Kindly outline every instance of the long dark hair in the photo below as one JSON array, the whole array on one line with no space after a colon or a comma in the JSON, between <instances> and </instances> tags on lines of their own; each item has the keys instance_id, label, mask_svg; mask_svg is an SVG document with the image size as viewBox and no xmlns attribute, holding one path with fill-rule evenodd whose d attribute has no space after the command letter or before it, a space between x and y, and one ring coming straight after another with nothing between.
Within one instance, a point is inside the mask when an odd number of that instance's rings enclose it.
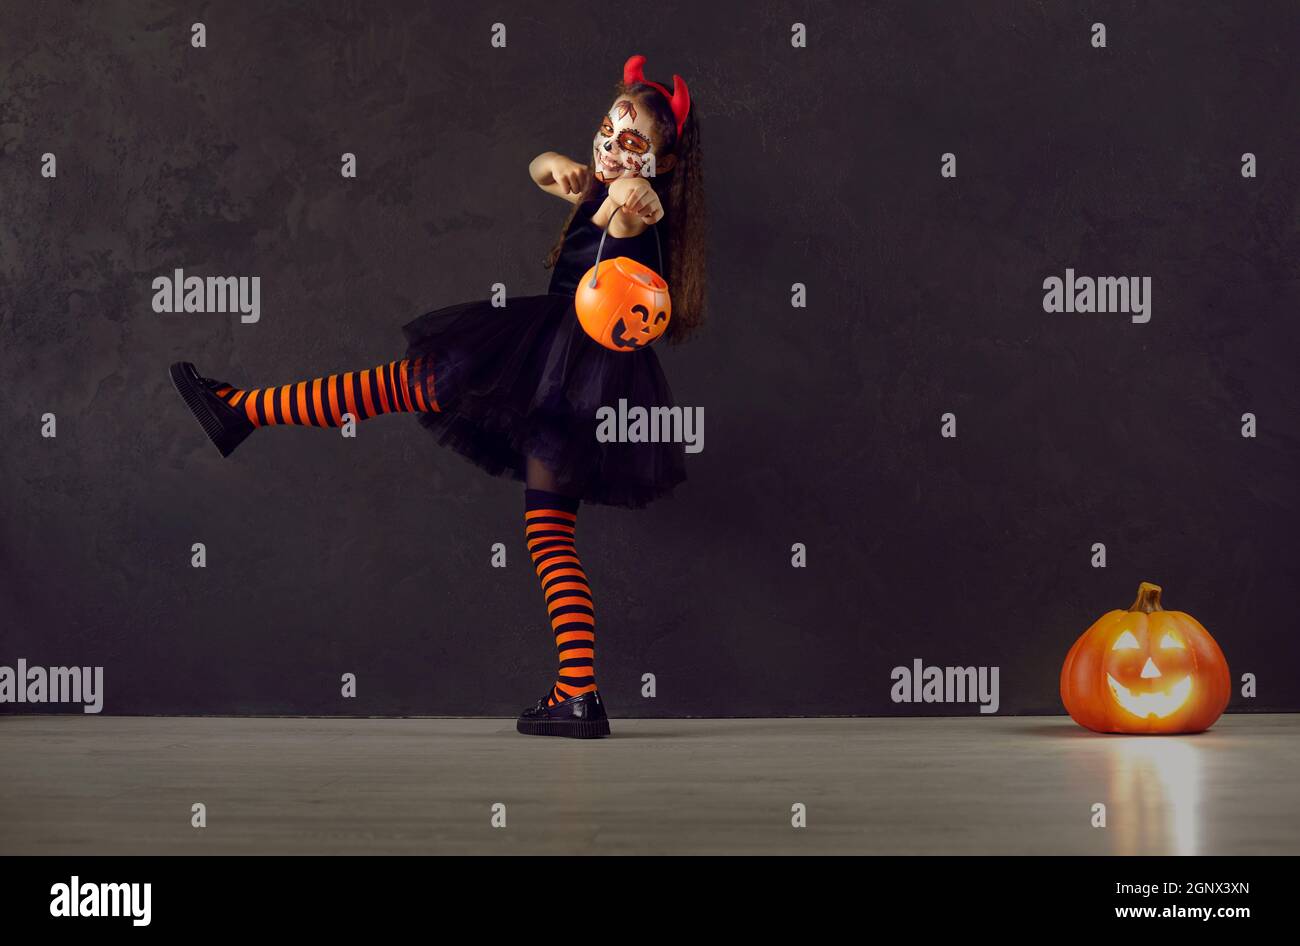
<instances>
[{"instance_id":1,"label":"long dark hair","mask_svg":"<svg viewBox=\"0 0 1300 946\"><path fill-rule=\"evenodd\" d=\"M658 138L662 143L658 156L673 154L677 159L671 170L650 179L664 207L663 227L667 238L668 273L664 274L670 288L673 313L665 336L673 343L681 342L692 335L704 322L706 281L705 264L706 221L703 188L703 173L697 105L693 102L679 138L674 117L667 99L655 87L642 83L618 84L614 97L631 97L646 106L653 118ZM554 266L562 250L565 234L581 205L575 203L546 262L548 268ZM589 168L594 182L594 160L589 157Z\"/></svg>"}]
</instances>

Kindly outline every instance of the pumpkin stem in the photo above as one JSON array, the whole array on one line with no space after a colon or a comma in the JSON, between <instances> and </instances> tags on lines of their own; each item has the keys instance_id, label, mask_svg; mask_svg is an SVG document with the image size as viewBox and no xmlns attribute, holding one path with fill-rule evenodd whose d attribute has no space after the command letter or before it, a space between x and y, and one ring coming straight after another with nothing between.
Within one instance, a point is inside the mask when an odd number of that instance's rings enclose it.
<instances>
[{"instance_id":1,"label":"pumpkin stem","mask_svg":"<svg viewBox=\"0 0 1300 946\"><path fill-rule=\"evenodd\" d=\"M1163 610L1160 600L1162 588L1157 585L1144 581L1139 586L1136 599L1128 610L1132 612L1138 612L1149 613Z\"/></svg>"}]
</instances>

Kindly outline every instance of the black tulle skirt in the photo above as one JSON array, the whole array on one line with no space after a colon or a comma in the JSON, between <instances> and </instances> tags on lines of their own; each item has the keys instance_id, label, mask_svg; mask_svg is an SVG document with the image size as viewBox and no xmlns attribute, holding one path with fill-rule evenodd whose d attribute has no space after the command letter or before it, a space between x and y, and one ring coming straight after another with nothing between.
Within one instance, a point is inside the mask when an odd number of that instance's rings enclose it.
<instances>
[{"instance_id":1,"label":"black tulle skirt","mask_svg":"<svg viewBox=\"0 0 1300 946\"><path fill-rule=\"evenodd\" d=\"M419 414L419 420L438 440L490 473L524 479L527 457L535 457L552 470L561 484L587 502L638 507L668 493L686 477L682 443L603 443L597 440L598 408L618 409L620 398L630 406L673 406L672 393L654 350L615 353L589 338L578 323L571 295L543 295L510 299L503 309L482 300L431 311L404 325L408 358L424 357L431 371L440 412Z\"/></svg>"}]
</instances>

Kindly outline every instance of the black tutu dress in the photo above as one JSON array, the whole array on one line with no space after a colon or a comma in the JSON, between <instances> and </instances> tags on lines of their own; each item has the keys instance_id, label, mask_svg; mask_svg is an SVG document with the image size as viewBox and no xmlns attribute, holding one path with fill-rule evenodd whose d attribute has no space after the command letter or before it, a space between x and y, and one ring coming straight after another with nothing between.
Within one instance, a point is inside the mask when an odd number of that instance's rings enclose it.
<instances>
[{"instance_id":1,"label":"black tutu dress","mask_svg":"<svg viewBox=\"0 0 1300 946\"><path fill-rule=\"evenodd\" d=\"M546 295L508 298L505 308L495 308L488 299L430 311L403 326L409 359L425 358L440 411L419 414L419 422L443 443L491 474L524 479L527 457L535 457L552 470L566 490L588 502L637 508L669 492L685 479L684 446L679 443L603 443L597 440L598 408L618 409L621 398L631 407L673 406L673 396L655 351L649 347L625 353L608 350L584 333L574 308L574 292L581 277L594 263L601 230L590 221L607 193L598 183L571 222ZM628 256L662 272L655 234L649 229L633 239L606 238L602 258Z\"/></svg>"}]
</instances>

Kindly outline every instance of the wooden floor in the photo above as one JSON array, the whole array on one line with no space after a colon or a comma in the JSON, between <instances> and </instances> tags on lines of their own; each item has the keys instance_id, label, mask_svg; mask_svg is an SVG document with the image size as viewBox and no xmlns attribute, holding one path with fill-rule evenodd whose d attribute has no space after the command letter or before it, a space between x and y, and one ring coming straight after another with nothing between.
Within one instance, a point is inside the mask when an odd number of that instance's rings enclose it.
<instances>
[{"instance_id":1,"label":"wooden floor","mask_svg":"<svg viewBox=\"0 0 1300 946\"><path fill-rule=\"evenodd\" d=\"M1226 717L1207 735L1171 738L1105 737L1085 733L1066 718L691 720L615 720L611 739L588 742L517 736L512 720L420 719L0 717L0 854L221 853L700 853L1300 854L1300 715ZM207 828L191 828L191 806L206 805ZM791 827L792 805L806 805L807 828ZM1106 805L1106 827L1092 827L1093 805ZM493 805L505 805L506 827L492 827Z\"/></svg>"}]
</instances>

